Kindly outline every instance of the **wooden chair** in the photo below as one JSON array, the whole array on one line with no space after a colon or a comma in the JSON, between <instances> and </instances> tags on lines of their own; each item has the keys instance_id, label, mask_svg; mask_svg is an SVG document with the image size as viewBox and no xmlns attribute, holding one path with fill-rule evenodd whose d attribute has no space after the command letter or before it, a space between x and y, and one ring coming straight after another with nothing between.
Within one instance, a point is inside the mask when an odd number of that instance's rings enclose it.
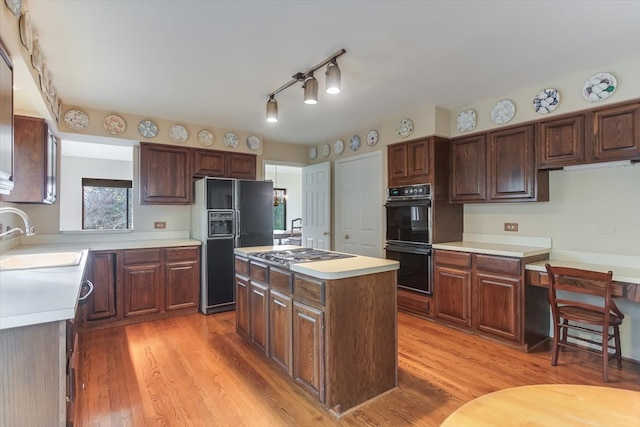
<instances>
[{"instance_id":1,"label":"wooden chair","mask_svg":"<svg viewBox=\"0 0 640 427\"><path fill-rule=\"evenodd\" d=\"M554 326L553 349L551 365L556 367L560 348L564 349L568 347L602 355L603 382L608 382L608 360L614 356L617 360L618 368L622 368L619 327L622 323L624 316L617 307L611 296L612 271L605 273L566 267L552 267L546 264L549 281L549 300L552 312ZM569 342L568 338L588 343L591 347ZM592 301L595 296L597 301L588 303L583 300ZM570 330L579 335L569 335ZM613 338L614 346L609 344ZM614 353L610 354L609 349L613 349ZM612 327L614 332L609 333ZM558 291L562 292L558 297Z\"/></svg>"}]
</instances>

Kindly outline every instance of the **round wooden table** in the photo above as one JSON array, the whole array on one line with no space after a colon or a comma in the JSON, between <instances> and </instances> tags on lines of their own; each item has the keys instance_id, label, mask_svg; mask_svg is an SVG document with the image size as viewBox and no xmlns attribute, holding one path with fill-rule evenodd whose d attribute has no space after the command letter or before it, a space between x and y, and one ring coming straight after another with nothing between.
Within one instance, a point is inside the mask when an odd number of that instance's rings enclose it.
<instances>
[{"instance_id":1,"label":"round wooden table","mask_svg":"<svg viewBox=\"0 0 640 427\"><path fill-rule=\"evenodd\" d=\"M538 426L590 426L640 426L640 392L606 387L581 385L547 384L518 387L502 390L479 397L464 405L454 412L442 423L440 427L525 426L529 427Z\"/></svg>"}]
</instances>

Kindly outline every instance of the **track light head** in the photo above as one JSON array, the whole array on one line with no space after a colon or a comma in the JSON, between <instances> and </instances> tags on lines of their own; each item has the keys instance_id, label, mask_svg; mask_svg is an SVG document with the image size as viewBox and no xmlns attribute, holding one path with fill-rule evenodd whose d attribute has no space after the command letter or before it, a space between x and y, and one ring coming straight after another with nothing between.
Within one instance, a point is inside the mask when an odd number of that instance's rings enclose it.
<instances>
[{"instance_id":1,"label":"track light head","mask_svg":"<svg viewBox=\"0 0 640 427\"><path fill-rule=\"evenodd\" d=\"M278 106L277 102L274 97L274 95L271 95L270 98L267 103L266 108L266 118L267 122L269 122L274 123L278 121Z\"/></svg>"},{"instance_id":2,"label":"track light head","mask_svg":"<svg viewBox=\"0 0 640 427\"><path fill-rule=\"evenodd\" d=\"M304 90L304 103L309 104L317 104L318 96L318 83L311 73L306 79L303 86Z\"/></svg>"},{"instance_id":3,"label":"track light head","mask_svg":"<svg viewBox=\"0 0 640 427\"><path fill-rule=\"evenodd\" d=\"M326 92L329 94L337 94L341 92L341 73L339 68L337 64L336 58L333 58L328 65L325 73L326 77Z\"/></svg>"}]
</instances>

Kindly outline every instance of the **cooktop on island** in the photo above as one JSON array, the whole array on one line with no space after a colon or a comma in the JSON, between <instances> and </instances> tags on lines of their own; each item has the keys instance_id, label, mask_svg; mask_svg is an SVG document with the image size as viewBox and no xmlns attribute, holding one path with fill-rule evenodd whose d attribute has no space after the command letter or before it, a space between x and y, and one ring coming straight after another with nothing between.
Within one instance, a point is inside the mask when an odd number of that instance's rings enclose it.
<instances>
[{"instance_id":1,"label":"cooktop on island","mask_svg":"<svg viewBox=\"0 0 640 427\"><path fill-rule=\"evenodd\" d=\"M273 263L289 266L290 264L307 262L331 260L349 258L355 256L346 254L331 252L319 249L309 248L299 248L297 249L251 253L250 256L264 260Z\"/></svg>"}]
</instances>

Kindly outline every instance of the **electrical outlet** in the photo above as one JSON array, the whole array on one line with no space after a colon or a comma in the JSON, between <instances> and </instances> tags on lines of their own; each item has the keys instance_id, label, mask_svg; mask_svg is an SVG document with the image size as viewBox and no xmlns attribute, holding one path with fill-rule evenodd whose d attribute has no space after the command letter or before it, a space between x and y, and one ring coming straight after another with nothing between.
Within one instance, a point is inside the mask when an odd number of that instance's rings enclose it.
<instances>
[{"instance_id":1,"label":"electrical outlet","mask_svg":"<svg viewBox=\"0 0 640 427\"><path fill-rule=\"evenodd\" d=\"M603 235L615 235L616 233L616 227L614 226L600 226L598 229L598 234Z\"/></svg>"},{"instance_id":2,"label":"electrical outlet","mask_svg":"<svg viewBox=\"0 0 640 427\"><path fill-rule=\"evenodd\" d=\"M504 230L506 231L517 232L518 230L518 223L504 223Z\"/></svg>"},{"instance_id":3,"label":"electrical outlet","mask_svg":"<svg viewBox=\"0 0 640 427\"><path fill-rule=\"evenodd\" d=\"M154 222L154 229L166 229L166 222Z\"/></svg>"}]
</instances>

